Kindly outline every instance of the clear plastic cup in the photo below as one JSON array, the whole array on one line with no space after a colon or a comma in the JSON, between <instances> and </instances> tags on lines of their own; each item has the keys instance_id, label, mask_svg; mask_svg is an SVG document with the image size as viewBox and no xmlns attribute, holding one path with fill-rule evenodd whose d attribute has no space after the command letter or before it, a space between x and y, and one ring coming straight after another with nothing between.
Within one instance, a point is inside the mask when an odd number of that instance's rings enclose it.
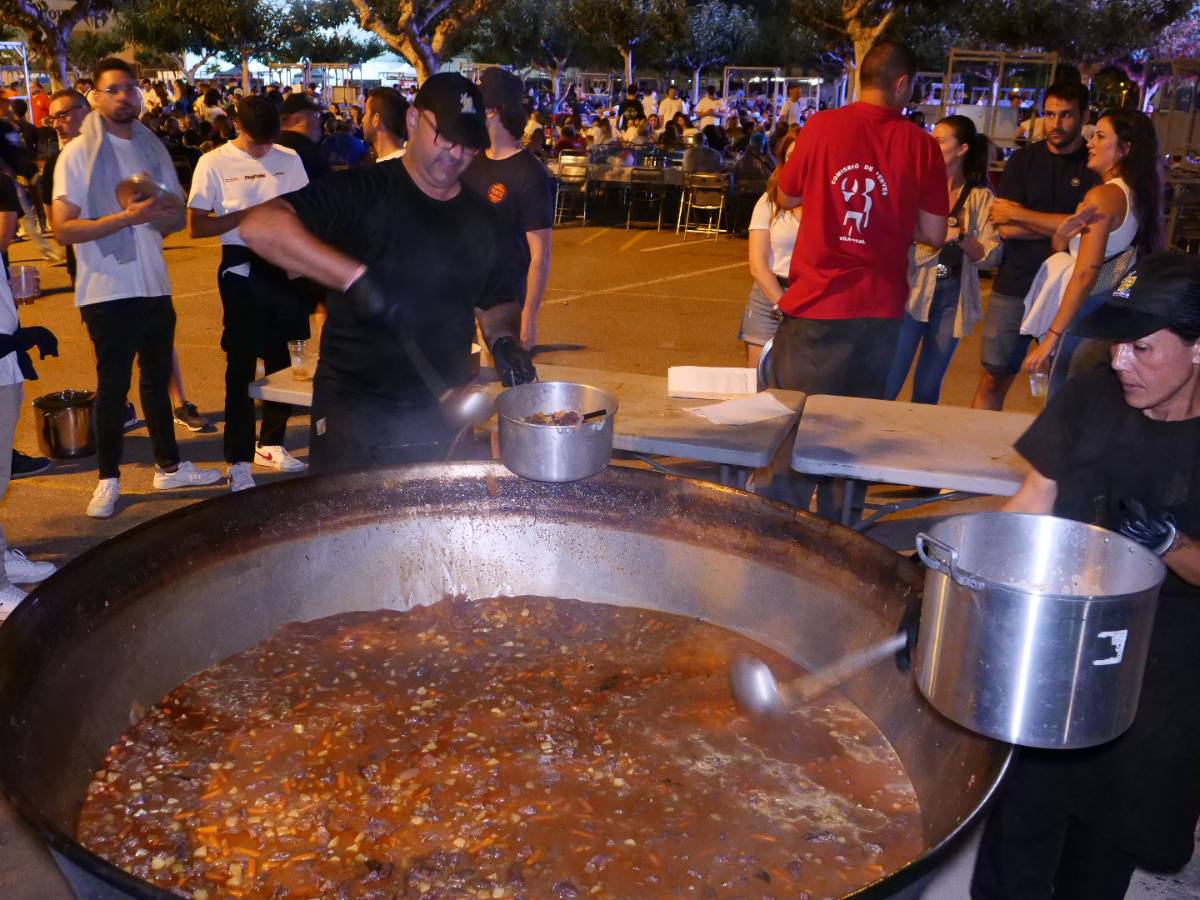
<instances>
[{"instance_id":1,"label":"clear plastic cup","mask_svg":"<svg viewBox=\"0 0 1200 900\"><path fill-rule=\"evenodd\" d=\"M1044 399L1047 395L1048 391L1049 373L1042 371L1038 371L1029 374L1030 390L1031 396L1036 399Z\"/></svg>"},{"instance_id":2,"label":"clear plastic cup","mask_svg":"<svg viewBox=\"0 0 1200 900\"><path fill-rule=\"evenodd\" d=\"M288 341L288 348L290 353L292 377L297 381L308 381L312 379L312 371L311 366L306 356L306 340L301 340Z\"/></svg>"}]
</instances>

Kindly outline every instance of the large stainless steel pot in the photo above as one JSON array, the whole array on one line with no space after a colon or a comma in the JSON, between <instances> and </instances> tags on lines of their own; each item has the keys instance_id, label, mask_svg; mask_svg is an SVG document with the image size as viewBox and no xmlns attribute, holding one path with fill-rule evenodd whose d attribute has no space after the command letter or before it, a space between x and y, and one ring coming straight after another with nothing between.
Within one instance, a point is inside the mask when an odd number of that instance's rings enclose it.
<instances>
[{"instance_id":1,"label":"large stainless steel pot","mask_svg":"<svg viewBox=\"0 0 1200 900\"><path fill-rule=\"evenodd\" d=\"M996 512L957 516L942 521L917 538L917 552L928 567L916 655L917 684L936 709L968 728L1012 743L1041 748L1083 748L1110 741L1128 728L1135 716L1164 567L1156 556L1132 541L1098 527L1055 517Z\"/></svg>"},{"instance_id":2,"label":"large stainless steel pot","mask_svg":"<svg viewBox=\"0 0 1200 900\"><path fill-rule=\"evenodd\" d=\"M287 622L365 608L404 608L459 593L477 597L534 593L663 609L727 626L812 666L888 637L921 584L919 567L857 534L784 506L725 488L639 471L611 468L589 480L556 485L519 479L495 463L460 463L296 480L203 502L144 524L84 554L42 585L0 630L0 788L66 861L75 880L117 896L166 897L82 849L71 839L85 786L110 745L128 729L132 711L151 705L190 675L270 635ZM845 691L889 738L906 766L921 802L926 852L918 859L858 895L885 896L916 878L984 806L1005 769L1011 748L969 732L932 711L908 676L883 663L846 684Z\"/></svg>"}]
</instances>

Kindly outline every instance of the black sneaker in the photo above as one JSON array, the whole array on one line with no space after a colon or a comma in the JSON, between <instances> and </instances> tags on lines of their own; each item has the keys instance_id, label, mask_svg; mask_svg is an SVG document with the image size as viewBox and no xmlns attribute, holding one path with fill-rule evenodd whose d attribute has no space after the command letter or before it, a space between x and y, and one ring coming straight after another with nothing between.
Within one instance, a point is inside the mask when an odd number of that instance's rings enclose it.
<instances>
[{"instance_id":1,"label":"black sneaker","mask_svg":"<svg viewBox=\"0 0 1200 900\"><path fill-rule=\"evenodd\" d=\"M48 471L52 466L51 460L47 458L30 456L14 449L12 453L11 478L15 479L37 475Z\"/></svg>"},{"instance_id":2,"label":"black sneaker","mask_svg":"<svg viewBox=\"0 0 1200 900\"><path fill-rule=\"evenodd\" d=\"M142 422L137 415L135 407L131 401L127 401L125 405L125 411L123 431L127 432L140 426Z\"/></svg>"},{"instance_id":3,"label":"black sneaker","mask_svg":"<svg viewBox=\"0 0 1200 900\"><path fill-rule=\"evenodd\" d=\"M205 433L215 431L215 427L205 418L199 414L197 407L192 402L186 402L174 410L174 422L185 427L190 431L196 433Z\"/></svg>"}]
</instances>

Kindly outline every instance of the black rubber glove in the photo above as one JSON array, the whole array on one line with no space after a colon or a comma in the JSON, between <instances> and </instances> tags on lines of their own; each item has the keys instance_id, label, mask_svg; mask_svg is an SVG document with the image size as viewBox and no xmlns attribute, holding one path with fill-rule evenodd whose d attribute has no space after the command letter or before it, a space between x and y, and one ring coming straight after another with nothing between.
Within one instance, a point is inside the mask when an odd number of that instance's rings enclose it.
<instances>
[{"instance_id":1,"label":"black rubber glove","mask_svg":"<svg viewBox=\"0 0 1200 900\"><path fill-rule=\"evenodd\" d=\"M1142 545L1158 556L1165 554L1174 543L1177 535L1177 528L1174 518L1170 513L1160 514L1151 514L1141 502L1134 500L1121 500L1119 504L1123 519L1118 529L1119 533Z\"/></svg>"},{"instance_id":2,"label":"black rubber glove","mask_svg":"<svg viewBox=\"0 0 1200 900\"><path fill-rule=\"evenodd\" d=\"M345 290L345 297L352 313L364 322L378 325L391 332L400 333L403 322L403 315L400 304L392 301L389 294L374 278L369 268Z\"/></svg>"},{"instance_id":3,"label":"black rubber glove","mask_svg":"<svg viewBox=\"0 0 1200 900\"><path fill-rule=\"evenodd\" d=\"M19 327L13 336L17 340L18 349L26 351L36 347L39 353L39 358L44 359L48 356L58 356L58 341L54 334L46 328L41 326Z\"/></svg>"},{"instance_id":4,"label":"black rubber glove","mask_svg":"<svg viewBox=\"0 0 1200 900\"><path fill-rule=\"evenodd\" d=\"M510 336L499 337L493 344L491 350L496 371L503 385L507 387L529 383L537 380L537 372L530 353L524 349L516 339Z\"/></svg>"},{"instance_id":5,"label":"black rubber glove","mask_svg":"<svg viewBox=\"0 0 1200 900\"><path fill-rule=\"evenodd\" d=\"M897 667L901 672L907 672L912 668L913 656L918 638L920 625L921 605L920 601L916 600L909 604L901 620L898 633L906 635L906 645L896 653L895 659Z\"/></svg>"}]
</instances>

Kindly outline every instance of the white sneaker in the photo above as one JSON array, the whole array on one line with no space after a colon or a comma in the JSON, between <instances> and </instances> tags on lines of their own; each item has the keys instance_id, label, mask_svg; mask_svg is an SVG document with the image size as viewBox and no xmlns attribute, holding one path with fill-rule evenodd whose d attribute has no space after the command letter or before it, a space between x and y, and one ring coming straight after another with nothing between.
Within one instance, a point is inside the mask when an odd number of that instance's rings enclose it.
<instances>
[{"instance_id":1,"label":"white sneaker","mask_svg":"<svg viewBox=\"0 0 1200 900\"><path fill-rule=\"evenodd\" d=\"M238 462L229 466L228 473L231 492L237 492L255 487L256 485L251 472L251 465L246 462Z\"/></svg>"},{"instance_id":2,"label":"white sneaker","mask_svg":"<svg viewBox=\"0 0 1200 900\"><path fill-rule=\"evenodd\" d=\"M286 472L296 472L307 469L307 464L289 454L284 447L277 445L273 446L256 446L254 461L257 465L276 469Z\"/></svg>"},{"instance_id":3,"label":"white sneaker","mask_svg":"<svg viewBox=\"0 0 1200 900\"><path fill-rule=\"evenodd\" d=\"M57 568L53 563L32 561L20 550L13 549L4 551L4 567L6 575L10 582L18 584L30 584L39 582L47 578L55 572Z\"/></svg>"},{"instance_id":4,"label":"white sneaker","mask_svg":"<svg viewBox=\"0 0 1200 900\"><path fill-rule=\"evenodd\" d=\"M12 584L0 590L0 622L2 622L9 616L26 597L28 593Z\"/></svg>"},{"instance_id":5,"label":"white sneaker","mask_svg":"<svg viewBox=\"0 0 1200 900\"><path fill-rule=\"evenodd\" d=\"M87 515L94 518L108 518L114 514L116 502L119 496L120 490L119 478L101 478L87 507Z\"/></svg>"},{"instance_id":6,"label":"white sneaker","mask_svg":"<svg viewBox=\"0 0 1200 900\"><path fill-rule=\"evenodd\" d=\"M184 487L196 487L210 485L219 481L224 477L218 469L200 469L189 461L181 461L175 472L166 472L156 466L153 480L153 484L156 489L165 490Z\"/></svg>"}]
</instances>

